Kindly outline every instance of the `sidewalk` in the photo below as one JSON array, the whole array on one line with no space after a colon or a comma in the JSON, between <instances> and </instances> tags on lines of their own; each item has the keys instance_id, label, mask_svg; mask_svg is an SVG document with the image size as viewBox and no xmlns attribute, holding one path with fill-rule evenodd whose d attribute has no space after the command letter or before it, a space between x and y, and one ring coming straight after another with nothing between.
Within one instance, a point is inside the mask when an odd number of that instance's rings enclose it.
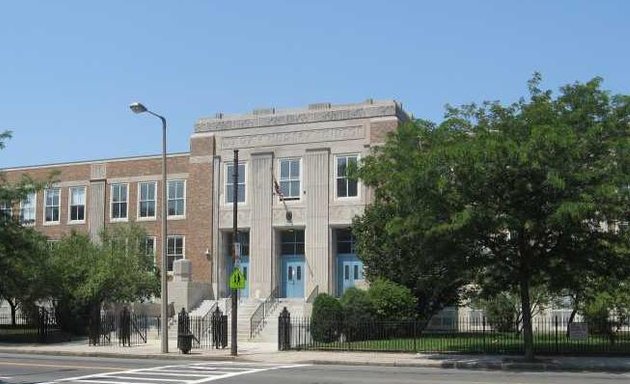
<instances>
[{"instance_id":1,"label":"sidewalk","mask_svg":"<svg viewBox=\"0 0 630 384\"><path fill-rule=\"evenodd\" d=\"M239 343L238 357L231 357L229 348L222 350L211 350L195 349L186 355L178 351L174 339L169 345L169 354L161 354L159 340L151 340L146 344L129 347L111 346L88 346L86 339L64 343L41 345L0 344L0 353L15 353L122 358L158 358L184 360L229 360L253 362L285 364L358 365L473 369L544 371L630 372L630 357L576 357L562 356L540 357L536 363L526 363L518 356L426 354L415 354L368 352L293 351L285 352L277 351L277 343Z\"/></svg>"}]
</instances>

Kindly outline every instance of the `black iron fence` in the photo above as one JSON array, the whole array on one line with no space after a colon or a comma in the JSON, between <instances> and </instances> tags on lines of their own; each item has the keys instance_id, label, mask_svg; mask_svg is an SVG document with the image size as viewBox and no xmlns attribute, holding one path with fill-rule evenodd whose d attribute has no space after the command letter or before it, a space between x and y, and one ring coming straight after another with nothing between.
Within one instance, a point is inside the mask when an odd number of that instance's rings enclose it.
<instances>
[{"instance_id":1,"label":"black iron fence","mask_svg":"<svg viewBox=\"0 0 630 384\"><path fill-rule=\"evenodd\" d=\"M217 306L214 306L215 310L210 312L205 316L192 316L183 309L178 315L178 347L182 352L187 353L192 349L199 349L226 348L228 344L228 325L227 316L223 314Z\"/></svg>"},{"instance_id":2,"label":"black iron fence","mask_svg":"<svg viewBox=\"0 0 630 384\"><path fill-rule=\"evenodd\" d=\"M31 314L17 313L13 316L10 314L0 315L0 342L12 342L16 343L23 342L46 343L67 340L67 335L63 333L58 325L53 311L45 308L39 308Z\"/></svg>"},{"instance_id":3,"label":"black iron fence","mask_svg":"<svg viewBox=\"0 0 630 384\"><path fill-rule=\"evenodd\" d=\"M133 313L131 313L125 308L117 314L112 312L107 312L99 313L90 317L89 326L89 345L110 346L114 344L124 346L138 345L147 343L148 331L149 327L155 322L147 316Z\"/></svg>"},{"instance_id":4,"label":"black iron fence","mask_svg":"<svg viewBox=\"0 0 630 384\"><path fill-rule=\"evenodd\" d=\"M454 319L447 327L427 328L428 323L415 320L349 322L333 319L326 321L314 322L307 318L292 318L284 311L279 318L279 333L278 344L280 350L323 350L454 353L522 354L524 350L522 327L518 324L507 326L490 325L485 319ZM538 354L595 355L630 355L630 323L623 324L613 321L595 323L577 322L567 325L555 318L538 319L533 322L534 334L534 351Z\"/></svg>"}]
</instances>

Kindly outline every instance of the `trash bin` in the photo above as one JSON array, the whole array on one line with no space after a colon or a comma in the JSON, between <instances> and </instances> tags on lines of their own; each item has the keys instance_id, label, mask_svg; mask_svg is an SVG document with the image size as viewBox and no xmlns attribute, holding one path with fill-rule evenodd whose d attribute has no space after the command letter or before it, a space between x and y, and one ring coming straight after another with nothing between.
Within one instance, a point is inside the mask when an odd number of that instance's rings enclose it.
<instances>
[{"instance_id":1,"label":"trash bin","mask_svg":"<svg viewBox=\"0 0 630 384\"><path fill-rule=\"evenodd\" d=\"M187 354L189 353L192 348L192 344L193 334L191 333L187 333L183 334L179 334L178 337L178 347L181 351L182 353Z\"/></svg>"}]
</instances>

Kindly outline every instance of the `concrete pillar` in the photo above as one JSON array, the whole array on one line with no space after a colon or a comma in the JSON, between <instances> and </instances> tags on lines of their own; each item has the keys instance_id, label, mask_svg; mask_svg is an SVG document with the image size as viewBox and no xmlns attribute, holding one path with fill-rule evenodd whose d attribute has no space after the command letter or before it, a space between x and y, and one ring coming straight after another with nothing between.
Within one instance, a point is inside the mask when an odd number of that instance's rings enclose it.
<instances>
[{"instance_id":1,"label":"concrete pillar","mask_svg":"<svg viewBox=\"0 0 630 384\"><path fill-rule=\"evenodd\" d=\"M266 298L273 288L272 277L272 267L273 263L272 256L272 192L273 188L272 175L273 153L253 153L251 157L251 169L249 173L253 177L248 182L248 199L252 208L251 215L250 240L250 270L249 293L251 298Z\"/></svg>"},{"instance_id":2,"label":"concrete pillar","mask_svg":"<svg viewBox=\"0 0 630 384\"><path fill-rule=\"evenodd\" d=\"M328 292L330 263L329 250L330 239L329 232L329 191L330 175L329 164L330 152L328 148L307 150L304 163L305 189L307 191L306 200L305 257L306 261L305 272L306 279L305 284L305 296L306 298L317 285L320 293Z\"/></svg>"}]
</instances>

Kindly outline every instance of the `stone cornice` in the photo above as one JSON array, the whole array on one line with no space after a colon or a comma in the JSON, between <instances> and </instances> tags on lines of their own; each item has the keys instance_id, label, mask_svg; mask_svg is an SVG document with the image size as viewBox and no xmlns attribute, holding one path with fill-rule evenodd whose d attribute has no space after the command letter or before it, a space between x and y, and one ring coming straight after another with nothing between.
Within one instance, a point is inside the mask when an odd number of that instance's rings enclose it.
<instances>
[{"instance_id":1,"label":"stone cornice","mask_svg":"<svg viewBox=\"0 0 630 384\"><path fill-rule=\"evenodd\" d=\"M346 105L319 106L316 108L302 109L282 111L282 110L269 109L269 114L262 114L258 113L224 117L199 119L195 126L195 133L270 126L277 126L295 124L301 124L321 122L394 116L404 121L410 119L397 102L393 101L370 102Z\"/></svg>"}]
</instances>

